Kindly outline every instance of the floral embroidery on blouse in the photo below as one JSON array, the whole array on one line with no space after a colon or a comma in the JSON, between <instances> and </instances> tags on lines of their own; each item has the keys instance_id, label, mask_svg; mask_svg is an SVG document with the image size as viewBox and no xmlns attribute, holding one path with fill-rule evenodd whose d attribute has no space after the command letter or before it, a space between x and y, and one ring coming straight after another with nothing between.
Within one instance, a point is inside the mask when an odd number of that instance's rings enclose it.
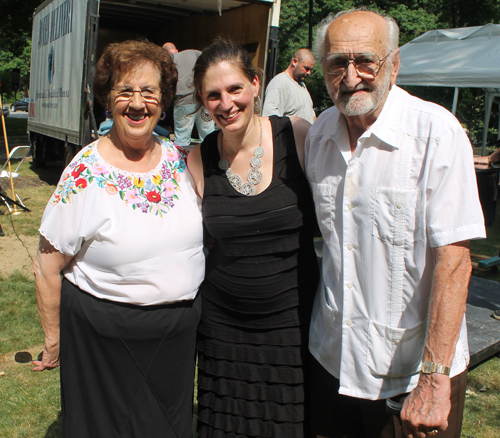
<instances>
[{"instance_id":1,"label":"floral embroidery on blouse","mask_svg":"<svg viewBox=\"0 0 500 438\"><path fill-rule=\"evenodd\" d=\"M143 177L121 172L105 163L95 151L97 142L92 143L84 149L82 155L68 166L67 171L58 186L51 200L51 204L70 203L72 195L76 195L92 184L96 184L111 196L118 195L127 207L131 205L132 209L161 216L174 207L175 201L179 199L177 193L181 191L179 184L181 180L181 174L186 168L185 163L186 151L167 140L162 140L162 145L164 149L160 166L154 171L147 174Z\"/></svg>"}]
</instances>

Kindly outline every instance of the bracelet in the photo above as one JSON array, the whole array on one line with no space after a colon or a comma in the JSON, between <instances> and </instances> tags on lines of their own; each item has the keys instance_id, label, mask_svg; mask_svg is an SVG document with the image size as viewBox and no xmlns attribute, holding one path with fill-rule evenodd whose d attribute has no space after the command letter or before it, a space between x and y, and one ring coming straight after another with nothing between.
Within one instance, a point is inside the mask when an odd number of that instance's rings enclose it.
<instances>
[{"instance_id":1,"label":"bracelet","mask_svg":"<svg viewBox=\"0 0 500 438\"><path fill-rule=\"evenodd\" d=\"M426 374L439 373L448 376L450 375L450 367L449 367L442 365L437 364L433 362L428 361L424 361L423 363L422 361L422 367L421 369L422 373Z\"/></svg>"}]
</instances>

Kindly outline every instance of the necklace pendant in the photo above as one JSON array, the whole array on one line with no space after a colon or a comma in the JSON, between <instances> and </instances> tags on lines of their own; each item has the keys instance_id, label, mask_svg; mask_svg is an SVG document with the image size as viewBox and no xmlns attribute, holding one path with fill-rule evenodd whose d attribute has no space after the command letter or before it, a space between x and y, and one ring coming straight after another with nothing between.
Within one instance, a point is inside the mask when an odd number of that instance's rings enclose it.
<instances>
[{"instance_id":1,"label":"necklace pendant","mask_svg":"<svg viewBox=\"0 0 500 438\"><path fill-rule=\"evenodd\" d=\"M254 196L255 194L255 187L252 182L245 182L238 191L242 194L246 196Z\"/></svg>"},{"instance_id":2,"label":"necklace pendant","mask_svg":"<svg viewBox=\"0 0 500 438\"><path fill-rule=\"evenodd\" d=\"M220 158L218 165L219 169L225 172L227 178L233 188L240 193L246 196L255 196L255 186L262 181L263 174L260 168L262 161L261 159L265 152L262 143L263 132L262 123L259 117L258 118L260 129L260 136L259 145L255 148L253 153L254 157L250 161L250 165L251 167L247 174L247 178L248 182L243 183L242 178L238 175L233 173L230 167L227 159ZM222 154L222 137L221 139L221 156Z\"/></svg>"},{"instance_id":3,"label":"necklace pendant","mask_svg":"<svg viewBox=\"0 0 500 438\"><path fill-rule=\"evenodd\" d=\"M240 191L242 186L242 180L240 176L236 174L232 174L229 176L227 176L228 179L231 184L235 190Z\"/></svg>"},{"instance_id":4,"label":"necklace pendant","mask_svg":"<svg viewBox=\"0 0 500 438\"><path fill-rule=\"evenodd\" d=\"M248 181L254 185L256 185L261 182L263 175L261 170L257 168L253 168L251 169L250 169L247 175L247 177Z\"/></svg>"},{"instance_id":5,"label":"necklace pendant","mask_svg":"<svg viewBox=\"0 0 500 438\"><path fill-rule=\"evenodd\" d=\"M255 156L251 159L250 164L252 168L260 168L262 162L261 158L255 157Z\"/></svg>"},{"instance_id":6,"label":"necklace pendant","mask_svg":"<svg viewBox=\"0 0 500 438\"><path fill-rule=\"evenodd\" d=\"M254 152L254 156L257 158L261 158L264 154L264 148L260 145L259 146L255 148Z\"/></svg>"}]
</instances>

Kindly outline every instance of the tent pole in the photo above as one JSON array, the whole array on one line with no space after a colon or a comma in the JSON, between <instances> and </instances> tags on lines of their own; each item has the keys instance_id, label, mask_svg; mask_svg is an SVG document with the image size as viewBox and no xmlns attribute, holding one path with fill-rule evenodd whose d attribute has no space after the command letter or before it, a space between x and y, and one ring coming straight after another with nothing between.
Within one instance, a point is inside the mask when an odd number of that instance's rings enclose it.
<instances>
[{"instance_id":1,"label":"tent pole","mask_svg":"<svg viewBox=\"0 0 500 438\"><path fill-rule=\"evenodd\" d=\"M457 104L458 102L459 88L457 87L455 87L454 91L454 95L452 107L452 114L455 115L456 115Z\"/></svg>"},{"instance_id":2,"label":"tent pole","mask_svg":"<svg viewBox=\"0 0 500 438\"><path fill-rule=\"evenodd\" d=\"M491 93L486 90L485 91L486 94L485 99L485 113L483 133L482 144L482 155L483 157L486 153L486 143L487 135L492 104L493 102L493 97Z\"/></svg>"}]
</instances>

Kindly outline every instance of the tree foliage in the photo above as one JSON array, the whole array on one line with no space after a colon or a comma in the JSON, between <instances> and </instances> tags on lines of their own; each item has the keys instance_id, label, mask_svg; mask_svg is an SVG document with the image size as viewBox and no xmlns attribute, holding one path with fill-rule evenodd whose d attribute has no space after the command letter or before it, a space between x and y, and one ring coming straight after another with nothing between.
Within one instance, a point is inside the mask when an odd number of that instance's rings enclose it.
<instances>
[{"instance_id":1,"label":"tree foliage","mask_svg":"<svg viewBox=\"0 0 500 438\"><path fill-rule=\"evenodd\" d=\"M400 1L384 0L361 1L357 0L314 0L313 21L314 27L329 14L352 8L363 6L385 13L396 20L400 28L400 45L405 44L427 31L439 28L447 28L483 25L492 22L500 23L500 2L496 0L483 0L479 6L477 2L466 0L404 0ZM306 0L282 0L280 17L278 71L285 70L294 52L301 47L308 47L309 8ZM457 114L458 119L467 127L473 143L480 143L482 135L484 112L484 92L480 89L461 89ZM318 62L312 74L306 81L318 114L332 104L324 85L324 79ZM405 87L413 94L451 109L453 98L453 89L444 87ZM494 142L497 132L496 127L491 127L489 141ZM498 109L494 104L492 114L492 120L498 119Z\"/></svg>"},{"instance_id":2,"label":"tree foliage","mask_svg":"<svg viewBox=\"0 0 500 438\"><path fill-rule=\"evenodd\" d=\"M29 77L31 46L32 18L34 9L41 4L42 0L0 0L0 17L2 18L0 28L0 75L2 86L2 94L4 99L10 101L15 100L15 96L11 86L11 72L13 68L20 68L21 72L21 94L26 95L29 84Z\"/></svg>"},{"instance_id":3,"label":"tree foliage","mask_svg":"<svg viewBox=\"0 0 500 438\"><path fill-rule=\"evenodd\" d=\"M0 30L0 39L4 39L7 43L7 50L12 53L14 57L22 56L31 39L32 27L32 18L34 10L42 3L42 0L0 0L0 18L2 16Z\"/></svg>"}]
</instances>

